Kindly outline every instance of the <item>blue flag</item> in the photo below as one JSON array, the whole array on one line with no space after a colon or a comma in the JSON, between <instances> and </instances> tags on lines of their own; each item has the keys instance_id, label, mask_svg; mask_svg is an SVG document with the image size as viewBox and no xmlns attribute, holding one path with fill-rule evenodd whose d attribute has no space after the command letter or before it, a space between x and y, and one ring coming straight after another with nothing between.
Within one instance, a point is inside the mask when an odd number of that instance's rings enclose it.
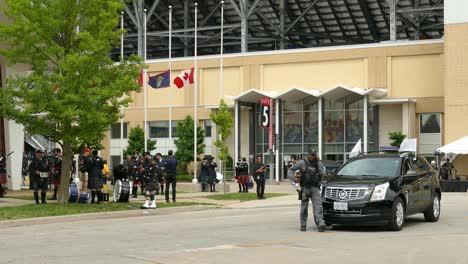
<instances>
[{"instance_id":1,"label":"blue flag","mask_svg":"<svg viewBox=\"0 0 468 264\"><path fill-rule=\"evenodd\" d=\"M149 77L148 83L151 87L155 89L164 88L170 87L170 71L168 70L164 72L153 76Z\"/></svg>"}]
</instances>

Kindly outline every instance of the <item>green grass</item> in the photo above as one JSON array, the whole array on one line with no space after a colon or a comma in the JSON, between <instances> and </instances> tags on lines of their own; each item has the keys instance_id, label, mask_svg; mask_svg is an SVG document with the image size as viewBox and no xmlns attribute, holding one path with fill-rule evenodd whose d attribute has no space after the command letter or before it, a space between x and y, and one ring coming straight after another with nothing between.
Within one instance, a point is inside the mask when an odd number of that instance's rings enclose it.
<instances>
[{"instance_id":1,"label":"green grass","mask_svg":"<svg viewBox=\"0 0 468 264\"><path fill-rule=\"evenodd\" d=\"M254 192L250 192L248 193L234 193L218 194L207 196L205 197L209 199L220 200L234 200L247 201L256 200L258 195ZM270 198L284 196L288 194L278 193L265 193L265 198Z\"/></svg>"},{"instance_id":2,"label":"green grass","mask_svg":"<svg viewBox=\"0 0 468 264\"><path fill-rule=\"evenodd\" d=\"M109 202L111 203L95 204L67 204L63 205L54 203L36 205L36 204L11 207L0 207L0 220L9 220L31 218L40 217L55 216L70 215L91 213L135 210L140 209L141 203L117 203ZM182 202L173 204L158 203L158 208L163 208L187 206L202 205L214 205L209 203Z\"/></svg>"}]
</instances>

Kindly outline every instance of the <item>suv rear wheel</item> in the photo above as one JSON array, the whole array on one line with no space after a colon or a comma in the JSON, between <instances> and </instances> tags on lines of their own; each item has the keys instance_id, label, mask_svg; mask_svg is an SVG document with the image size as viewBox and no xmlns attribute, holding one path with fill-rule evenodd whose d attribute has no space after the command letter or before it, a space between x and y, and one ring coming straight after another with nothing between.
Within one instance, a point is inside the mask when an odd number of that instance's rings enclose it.
<instances>
[{"instance_id":1,"label":"suv rear wheel","mask_svg":"<svg viewBox=\"0 0 468 264\"><path fill-rule=\"evenodd\" d=\"M392 217L388 226L390 230L395 231L401 231L405 222L405 206L403 200L399 197L397 197L394 202L393 204L392 211Z\"/></svg>"},{"instance_id":2,"label":"suv rear wheel","mask_svg":"<svg viewBox=\"0 0 468 264\"><path fill-rule=\"evenodd\" d=\"M430 208L424 212L424 217L427 222L437 222L440 216L440 198L438 193L434 193L432 203Z\"/></svg>"}]
</instances>

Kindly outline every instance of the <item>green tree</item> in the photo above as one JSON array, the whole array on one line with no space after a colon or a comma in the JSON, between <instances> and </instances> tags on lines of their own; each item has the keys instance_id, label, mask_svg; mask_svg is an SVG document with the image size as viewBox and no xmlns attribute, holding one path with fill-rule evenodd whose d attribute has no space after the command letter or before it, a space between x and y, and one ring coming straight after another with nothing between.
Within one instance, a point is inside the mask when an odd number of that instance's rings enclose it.
<instances>
[{"instance_id":1,"label":"green tree","mask_svg":"<svg viewBox=\"0 0 468 264\"><path fill-rule=\"evenodd\" d=\"M174 143L177 148L177 150L175 154L177 158L182 163L187 164L194 160L194 120L189 114L185 119L179 122L176 129L177 137ZM197 126L197 155L204 153L205 146L204 141L205 134L203 129L199 126Z\"/></svg>"},{"instance_id":2,"label":"green tree","mask_svg":"<svg viewBox=\"0 0 468 264\"><path fill-rule=\"evenodd\" d=\"M144 152L144 131L141 127L130 128L128 139L128 146L124 151L124 155L133 155L137 152L142 153ZM147 151L151 151L156 149L156 141L148 139L147 140Z\"/></svg>"},{"instance_id":3,"label":"green tree","mask_svg":"<svg viewBox=\"0 0 468 264\"><path fill-rule=\"evenodd\" d=\"M143 66L141 59L137 57L131 57L116 65L109 57L112 48L118 45L121 32L118 29L120 13L123 9L122 0L86 0L74 1L52 0L6 0L2 10L11 22L0 25L0 37L4 45L0 52L12 64L20 63L30 66L29 74L13 76L7 79L7 86L0 90L0 115L23 125L28 133L42 135L49 139L62 145L63 157L61 183L67 183L70 176L70 163L73 149L83 144L89 146L103 138L110 125L118 121L120 107L126 107L130 101L130 93L141 90L136 81ZM67 184L62 184L59 189L58 203L67 203L69 195L69 188Z\"/></svg>"},{"instance_id":4,"label":"green tree","mask_svg":"<svg viewBox=\"0 0 468 264\"><path fill-rule=\"evenodd\" d=\"M226 166L229 159L229 148L225 143L226 139L230 136L232 132L232 128L234 124L234 120L232 114L229 110L227 105L222 98L219 105L219 110L210 114L211 120L216 124L219 136L220 134L220 138L217 138L214 144L218 149L219 154L219 158Z\"/></svg>"},{"instance_id":5,"label":"green tree","mask_svg":"<svg viewBox=\"0 0 468 264\"><path fill-rule=\"evenodd\" d=\"M400 147L401 144L406 137L402 132L390 132L389 134L389 138L392 142L390 144L391 146Z\"/></svg>"}]
</instances>

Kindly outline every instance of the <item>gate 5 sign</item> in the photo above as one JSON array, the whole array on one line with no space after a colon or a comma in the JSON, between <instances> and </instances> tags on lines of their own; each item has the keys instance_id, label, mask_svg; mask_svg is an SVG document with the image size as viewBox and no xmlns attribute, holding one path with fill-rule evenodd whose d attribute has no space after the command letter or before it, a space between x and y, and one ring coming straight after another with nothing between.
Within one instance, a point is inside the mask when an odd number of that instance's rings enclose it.
<instances>
[{"instance_id":1,"label":"gate 5 sign","mask_svg":"<svg viewBox=\"0 0 468 264\"><path fill-rule=\"evenodd\" d=\"M271 122L271 99L267 97L262 97L261 102L261 127L264 128L270 128Z\"/></svg>"}]
</instances>

